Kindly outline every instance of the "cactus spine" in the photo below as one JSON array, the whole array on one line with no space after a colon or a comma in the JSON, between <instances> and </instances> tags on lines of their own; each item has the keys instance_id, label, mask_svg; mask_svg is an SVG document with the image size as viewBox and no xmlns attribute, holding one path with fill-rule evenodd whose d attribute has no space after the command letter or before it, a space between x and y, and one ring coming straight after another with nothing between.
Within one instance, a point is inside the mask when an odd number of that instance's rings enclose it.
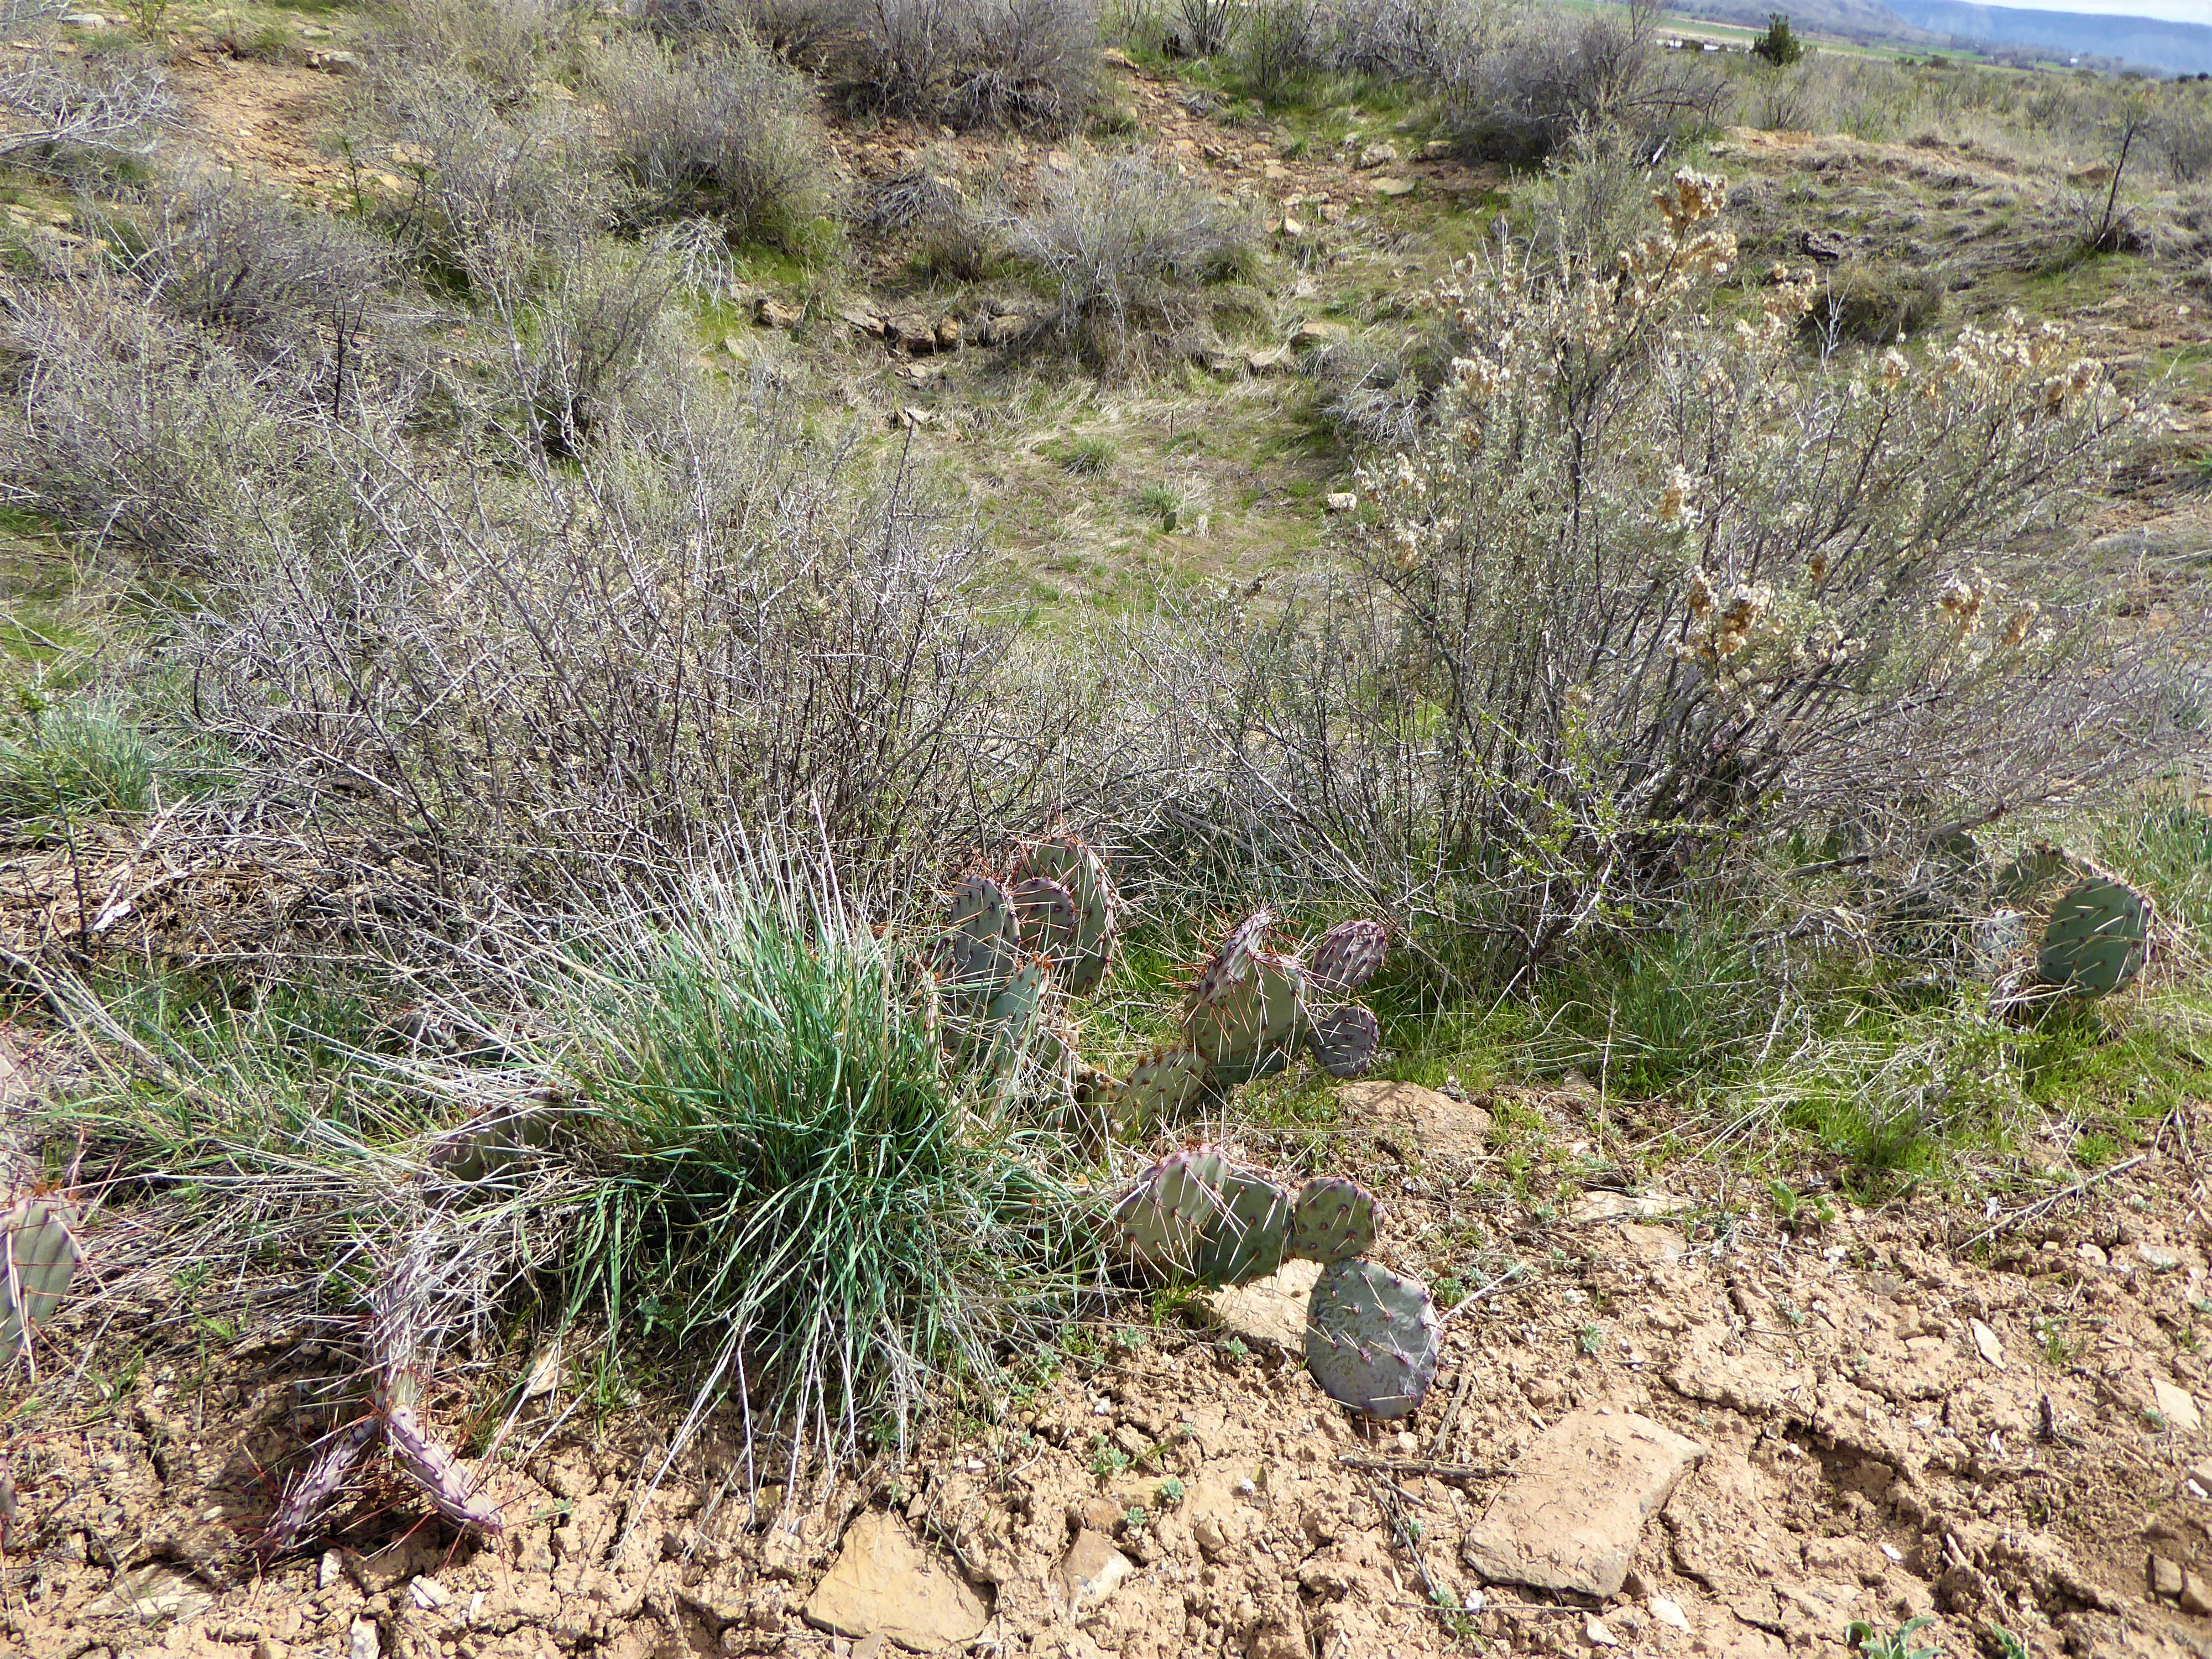
<instances>
[{"instance_id":1,"label":"cactus spine","mask_svg":"<svg viewBox=\"0 0 2212 1659\"><path fill-rule=\"evenodd\" d=\"M1304 1338L1308 1368L1331 1398L1383 1421L1402 1418L1418 1407L1434 1379L1441 1357L1441 1323L1426 1286L1417 1279L1395 1274L1374 1261L1348 1259L1326 1267L1312 1293Z\"/></svg>"},{"instance_id":2,"label":"cactus spine","mask_svg":"<svg viewBox=\"0 0 2212 1659\"><path fill-rule=\"evenodd\" d=\"M2124 987L2140 973L2149 959L2152 907L2148 898L2117 878L2100 876L2069 890L2054 905L2038 952L2037 974L2044 983L2086 1000L2100 997Z\"/></svg>"}]
</instances>

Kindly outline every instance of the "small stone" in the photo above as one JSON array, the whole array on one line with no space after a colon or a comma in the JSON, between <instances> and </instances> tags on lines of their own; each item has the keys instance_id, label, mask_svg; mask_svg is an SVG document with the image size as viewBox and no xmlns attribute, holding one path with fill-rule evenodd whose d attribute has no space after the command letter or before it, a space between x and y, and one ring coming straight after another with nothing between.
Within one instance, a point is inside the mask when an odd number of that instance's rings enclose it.
<instances>
[{"instance_id":1,"label":"small stone","mask_svg":"<svg viewBox=\"0 0 2212 1659\"><path fill-rule=\"evenodd\" d=\"M1365 147L1361 152L1357 165L1364 170L1397 164L1402 158L1395 145L1385 142Z\"/></svg>"},{"instance_id":2,"label":"small stone","mask_svg":"<svg viewBox=\"0 0 2212 1659\"><path fill-rule=\"evenodd\" d=\"M1048 152L1045 160L1045 166L1054 173L1066 174L1072 173L1074 167L1073 158L1066 150L1054 149Z\"/></svg>"},{"instance_id":3,"label":"small stone","mask_svg":"<svg viewBox=\"0 0 2212 1659\"><path fill-rule=\"evenodd\" d=\"M2154 1554L2149 1558L2148 1573L2151 1593L2154 1595L2177 1596L2182 1592L2185 1578L2184 1571L2179 1564Z\"/></svg>"},{"instance_id":4,"label":"small stone","mask_svg":"<svg viewBox=\"0 0 2212 1659\"><path fill-rule=\"evenodd\" d=\"M350 51L334 50L317 52L309 55L309 66L319 71L339 76L351 76L360 74L362 65L359 55Z\"/></svg>"},{"instance_id":5,"label":"small stone","mask_svg":"<svg viewBox=\"0 0 2212 1659\"><path fill-rule=\"evenodd\" d=\"M1079 1505L1070 1505L1069 1519L1079 1529L1088 1528L1109 1534L1122 1519L1122 1509L1104 1495L1093 1495Z\"/></svg>"},{"instance_id":6,"label":"small stone","mask_svg":"<svg viewBox=\"0 0 2212 1659\"><path fill-rule=\"evenodd\" d=\"M1247 371L1256 377L1289 373L1296 366L1289 348L1279 346L1264 349L1255 349L1246 352L1244 362Z\"/></svg>"},{"instance_id":7,"label":"small stone","mask_svg":"<svg viewBox=\"0 0 2212 1659\"><path fill-rule=\"evenodd\" d=\"M840 307L837 313L839 319L857 331L875 337L881 337L886 330L884 318L861 306L848 304Z\"/></svg>"},{"instance_id":8,"label":"small stone","mask_svg":"<svg viewBox=\"0 0 2212 1659\"><path fill-rule=\"evenodd\" d=\"M1420 160L1433 161L1450 159L1455 148L1451 141L1443 139L1430 140L1423 145L1419 152Z\"/></svg>"},{"instance_id":9,"label":"small stone","mask_svg":"<svg viewBox=\"0 0 2212 1659\"><path fill-rule=\"evenodd\" d=\"M1279 234L1295 239L1305 235L1309 228L1305 222L1294 217L1286 216L1276 223L1276 229Z\"/></svg>"},{"instance_id":10,"label":"small stone","mask_svg":"<svg viewBox=\"0 0 2212 1659\"><path fill-rule=\"evenodd\" d=\"M963 344L963 331L961 319L949 315L939 319L935 325L933 334L937 349L940 351L951 351L959 349Z\"/></svg>"},{"instance_id":11,"label":"small stone","mask_svg":"<svg viewBox=\"0 0 2212 1659\"><path fill-rule=\"evenodd\" d=\"M2136 1255L2149 1269L2155 1273L2166 1273L2174 1271L2181 1266L2182 1259L2178 1252L2166 1246L2149 1243L2138 1243L2135 1248Z\"/></svg>"},{"instance_id":12,"label":"small stone","mask_svg":"<svg viewBox=\"0 0 2212 1659\"><path fill-rule=\"evenodd\" d=\"M1349 328L1343 323L1315 319L1302 322L1291 336L1290 344L1292 350L1304 352L1342 341L1348 337Z\"/></svg>"},{"instance_id":13,"label":"small stone","mask_svg":"<svg viewBox=\"0 0 2212 1659\"><path fill-rule=\"evenodd\" d=\"M917 356L931 354L936 350L936 329L934 321L919 313L902 313L885 318L884 338L893 347Z\"/></svg>"},{"instance_id":14,"label":"small stone","mask_svg":"<svg viewBox=\"0 0 2212 1659\"><path fill-rule=\"evenodd\" d=\"M760 325L775 330L788 330L795 328L803 321L804 314L801 309L771 295L760 296L756 306L756 318Z\"/></svg>"},{"instance_id":15,"label":"small stone","mask_svg":"<svg viewBox=\"0 0 2212 1659\"><path fill-rule=\"evenodd\" d=\"M378 1626L372 1620L356 1620L350 1626L348 1645L348 1659L378 1659L380 1652L380 1639Z\"/></svg>"},{"instance_id":16,"label":"small stone","mask_svg":"<svg viewBox=\"0 0 2212 1659\"><path fill-rule=\"evenodd\" d=\"M1416 187L1415 180L1401 177L1376 178L1371 182L1370 188L1375 194L1387 198L1401 198L1411 194Z\"/></svg>"},{"instance_id":17,"label":"small stone","mask_svg":"<svg viewBox=\"0 0 2212 1659\"><path fill-rule=\"evenodd\" d=\"M1086 1528L1079 1533L1059 1566L1057 1576L1062 1602L1071 1614L1079 1618L1084 1610L1104 1601L1134 1569L1132 1562L1102 1532Z\"/></svg>"},{"instance_id":18,"label":"small stone","mask_svg":"<svg viewBox=\"0 0 2212 1659\"><path fill-rule=\"evenodd\" d=\"M902 429L912 430L930 428L937 424L938 417L934 412L917 405L908 405L899 408L894 418L894 424Z\"/></svg>"},{"instance_id":19,"label":"small stone","mask_svg":"<svg viewBox=\"0 0 2212 1659\"><path fill-rule=\"evenodd\" d=\"M416 1606L426 1610L432 1610L445 1606L450 1599L450 1595L436 1579L425 1576L414 1578L409 1585L410 1594Z\"/></svg>"},{"instance_id":20,"label":"small stone","mask_svg":"<svg viewBox=\"0 0 2212 1659\"><path fill-rule=\"evenodd\" d=\"M1322 1267L1318 1262L1293 1258L1274 1273L1246 1285L1218 1290L1210 1298L1213 1314L1225 1332L1250 1344L1303 1353L1308 1301Z\"/></svg>"},{"instance_id":21,"label":"small stone","mask_svg":"<svg viewBox=\"0 0 2212 1659\"><path fill-rule=\"evenodd\" d=\"M58 21L65 26L90 30L103 30L111 27L110 20L102 15L91 13L65 14Z\"/></svg>"},{"instance_id":22,"label":"small stone","mask_svg":"<svg viewBox=\"0 0 2212 1659\"><path fill-rule=\"evenodd\" d=\"M1327 512L1333 514L1346 514L1354 510L1358 505L1358 495L1352 492L1329 492L1324 497L1324 507Z\"/></svg>"},{"instance_id":23,"label":"small stone","mask_svg":"<svg viewBox=\"0 0 2212 1659\"><path fill-rule=\"evenodd\" d=\"M256 1638L252 1650L252 1659L289 1659L289 1649L287 1643L265 1634Z\"/></svg>"},{"instance_id":24,"label":"small stone","mask_svg":"<svg viewBox=\"0 0 2212 1659\"><path fill-rule=\"evenodd\" d=\"M2078 1247L2077 1255L2084 1263L2094 1267L2101 1268L2108 1266L2108 1259L2104 1250L2094 1243L2086 1241Z\"/></svg>"},{"instance_id":25,"label":"small stone","mask_svg":"<svg viewBox=\"0 0 2212 1659\"><path fill-rule=\"evenodd\" d=\"M340 1553L334 1549L325 1553L319 1564L317 1582L319 1590L328 1590L338 1582L343 1571L343 1561Z\"/></svg>"},{"instance_id":26,"label":"small stone","mask_svg":"<svg viewBox=\"0 0 2212 1659\"><path fill-rule=\"evenodd\" d=\"M1467 1565L1486 1579L1607 1598L1620 1591L1646 1519L1664 1504L1685 1473L1706 1453L1705 1447L1634 1413L1601 1418L1592 1412L1575 1412L1559 1419L1522 1455L1514 1477L1467 1536L1462 1553Z\"/></svg>"},{"instance_id":27,"label":"small stone","mask_svg":"<svg viewBox=\"0 0 2212 1659\"><path fill-rule=\"evenodd\" d=\"M1680 1631L1689 1632L1690 1624L1681 1607L1671 1598L1655 1597L1648 1603L1650 1613L1661 1622Z\"/></svg>"},{"instance_id":28,"label":"small stone","mask_svg":"<svg viewBox=\"0 0 2212 1659\"><path fill-rule=\"evenodd\" d=\"M1979 1319L1970 1319L1969 1326L1975 1345L1984 1360L1994 1369L2002 1370L2005 1368L2005 1358L2000 1340L1992 1328Z\"/></svg>"},{"instance_id":29,"label":"small stone","mask_svg":"<svg viewBox=\"0 0 2212 1659\"><path fill-rule=\"evenodd\" d=\"M2156 1408L2170 1426L2179 1432L2193 1434L2201 1431L2203 1425L2202 1413L2196 1401L2189 1392L2165 1378L2153 1378L2152 1388Z\"/></svg>"},{"instance_id":30,"label":"small stone","mask_svg":"<svg viewBox=\"0 0 2212 1659\"><path fill-rule=\"evenodd\" d=\"M1425 1160L1437 1156L1480 1158L1488 1155L1492 1119L1483 1109L1418 1085L1381 1081L1351 1084L1340 1090L1340 1097L1357 1121L1404 1133L1395 1138L1407 1141Z\"/></svg>"},{"instance_id":31,"label":"small stone","mask_svg":"<svg viewBox=\"0 0 2212 1659\"><path fill-rule=\"evenodd\" d=\"M859 1516L848 1529L837 1559L804 1606L806 1622L833 1635L858 1639L879 1631L897 1645L925 1652L964 1647L983 1631L988 1617L982 1601L955 1569L924 1549L896 1516L872 1512Z\"/></svg>"},{"instance_id":32,"label":"small stone","mask_svg":"<svg viewBox=\"0 0 2212 1659\"><path fill-rule=\"evenodd\" d=\"M106 1592L84 1609L92 1617L131 1617L150 1626L169 1619L181 1624L197 1617L213 1605L215 1597L198 1583L171 1565L156 1562L116 1576Z\"/></svg>"},{"instance_id":33,"label":"small stone","mask_svg":"<svg viewBox=\"0 0 2212 1659\"><path fill-rule=\"evenodd\" d=\"M2179 1592L2179 1601L2183 1611L2197 1616L2212 1615L2212 1585L2197 1573L2190 1572L2184 1575L2183 1585Z\"/></svg>"},{"instance_id":34,"label":"small stone","mask_svg":"<svg viewBox=\"0 0 2212 1659\"><path fill-rule=\"evenodd\" d=\"M2209 1491L2212 1491L2212 1458L2209 1458L2193 1464L2187 1472L2188 1475Z\"/></svg>"},{"instance_id":35,"label":"small stone","mask_svg":"<svg viewBox=\"0 0 2212 1659\"><path fill-rule=\"evenodd\" d=\"M1619 1646L1619 1639L1601 1620L1595 1616L1586 1617L1584 1630L1587 1639L1594 1645L1604 1647Z\"/></svg>"}]
</instances>

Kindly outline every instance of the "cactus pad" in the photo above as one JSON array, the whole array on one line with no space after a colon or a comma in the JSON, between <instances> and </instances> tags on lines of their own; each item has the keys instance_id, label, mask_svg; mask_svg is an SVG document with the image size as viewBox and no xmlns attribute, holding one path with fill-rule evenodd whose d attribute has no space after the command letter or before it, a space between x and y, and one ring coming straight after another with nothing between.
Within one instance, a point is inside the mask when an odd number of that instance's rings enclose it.
<instances>
[{"instance_id":1,"label":"cactus pad","mask_svg":"<svg viewBox=\"0 0 2212 1659\"><path fill-rule=\"evenodd\" d=\"M0 1220L0 1236L4 1236L8 1271L0 1289L0 1360L11 1358L25 1346L27 1331L47 1320L68 1286L79 1255L74 1230L78 1218L75 1207L58 1197L20 1198Z\"/></svg>"},{"instance_id":2,"label":"cactus pad","mask_svg":"<svg viewBox=\"0 0 2212 1659\"><path fill-rule=\"evenodd\" d=\"M1298 1194L1292 1213L1286 1253L1329 1266L1360 1256L1374 1245L1379 1206L1375 1196L1357 1182L1343 1177L1325 1176L1309 1181Z\"/></svg>"},{"instance_id":3,"label":"cactus pad","mask_svg":"<svg viewBox=\"0 0 2212 1659\"><path fill-rule=\"evenodd\" d=\"M1066 990L1074 994L1087 994L1101 981L1110 964L1115 933L1114 890L1103 860L1098 852L1073 835L1061 834L1041 839L1028 848L1013 872L1019 884L1040 878L1055 884L1067 894L1074 913L1071 937L1054 951Z\"/></svg>"},{"instance_id":4,"label":"cactus pad","mask_svg":"<svg viewBox=\"0 0 2212 1659\"><path fill-rule=\"evenodd\" d=\"M1115 1109L1115 1125L1126 1130L1138 1130L1157 1122L1171 1121L1205 1092L1211 1069L1200 1056L1188 1048L1158 1049L1139 1061L1126 1082L1119 1085Z\"/></svg>"},{"instance_id":5,"label":"cactus pad","mask_svg":"<svg viewBox=\"0 0 2212 1659\"><path fill-rule=\"evenodd\" d=\"M1316 1061L1334 1078L1346 1079L1360 1076L1371 1064L1379 1042L1379 1025L1375 1015L1362 1005L1346 1004L1313 1012L1305 1032Z\"/></svg>"},{"instance_id":6,"label":"cactus pad","mask_svg":"<svg viewBox=\"0 0 2212 1659\"><path fill-rule=\"evenodd\" d=\"M1238 1285L1274 1273L1284 1262L1293 1200L1286 1191L1262 1176L1232 1171L1224 1177L1218 1193L1218 1207L1209 1218L1187 1265L1188 1278L1210 1286Z\"/></svg>"},{"instance_id":7,"label":"cactus pad","mask_svg":"<svg viewBox=\"0 0 2212 1659\"><path fill-rule=\"evenodd\" d=\"M1019 933L1012 898L1002 884L986 874L966 877L953 889L950 907L951 927L941 942L939 967L950 986L975 990L1000 986L1012 972L1019 952Z\"/></svg>"},{"instance_id":8,"label":"cactus pad","mask_svg":"<svg viewBox=\"0 0 2212 1659\"><path fill-rule=\"evenodd\" d=\"M1388 951L1388 932L1381 922L1362 920L1344 922L1331 929L1315 947L1306 965L1306 975L1310 992L1316 997L1332 1000L1346 996L1365 984L1382 962Z\"/></svg>"},{"instance_id":9,"label":"cactus pad","mask_svg":"<svg viewBox=\"0 0 2212 1659\"><path fill-rule=\"evenodd\" d=\"M1024 1046L1036 1026L1048 975L1042 962L1032 959L1016 967L993 996L984 1013L991 1043L1008 1052Z\"/></svg>"},{"instance_id":10,"label":"cactus pad","mask_svg":"<svg viewBox=\"0 0 2212 1659\"><path fill-rule=\"evenodd\" d=\"M1203 1146L1174 1153L1146 1170L1113 1211L1113 1218L1133 1259L1148 1267L1171 1268L1189 1262L1202 1237L1206 1223L1219 1206L1219 1190L1228 1174L1226 1161L1217 1150Z\"/></svg>"},{"instance_id":11,"label":"cactus pad","mask_svg":"<svg viewBox=\"0 0 2212 1659\"><path fill-rule=\"evenodd\" d=\"M1385 1421L1404 1417L1418 1407L1434 1379L1441 1354L1441 1322L1425 1286L1419 1280L1394 1274L1376 1262L1353 1260L1325 1267L1311 1294L1305 1334L1306 1362L1316 1379L1332 1399Z\"/></svg>"},{"instance_id":12,"label":"cactus pad","mask_svg":"<svg viewBox=\"0 0 2212 1659\"><path fill-rule=\"evenodd\" d=\"M2106 994L2129 983L2148 962L2150 949L2151 904L2146 897L2117 878L2102 878L2081 884L2062 896L2053 908L2038 953L2038 976L2045 983L2078 996L2092 998Z\"/></svg>"},{"instance_id":13,"label":"cactus pad","mask_svg":"<svg viewBox=\"0 0 2212 1659\"><path fill-rule=\"evenodd\" d=\"M1030 876L1016 883L1010 890L1022 947L1036 954L1054 957L1065 951L1077 935L1077 912L1074 900L1066 887L1046 876Z\"/></svg>"},{"instance_id":14,"label":"cactus pad","mask_svg":"<svg viewBox=\"0 0 2212 1659\"><path fill-rule=\"evenodd\" d=\"M1243 973L1219 995L1194 1005L1185 1016L1185 1036L1192 1049L1205 1059L1219 1081L1230 1084L1247 1081L1285 1069L1299 1037L1302 1020L1302 977L1295 962L1253 950L1246 954Z\"/></svg>"},{"instance_id":15,"label":"cactus pad","mask_svg":"<svg viewBox=\"0 0 2212 1659\"><path fill-rule=\"evenodd\" d=\"M1269 911L1257 911L1231 930L1193 982L1187 999L1187 1008L1194 1013L1220 1002L1249 975L1253 961L1260 953L1273 920Z\"/></svg>"}]
</instances>

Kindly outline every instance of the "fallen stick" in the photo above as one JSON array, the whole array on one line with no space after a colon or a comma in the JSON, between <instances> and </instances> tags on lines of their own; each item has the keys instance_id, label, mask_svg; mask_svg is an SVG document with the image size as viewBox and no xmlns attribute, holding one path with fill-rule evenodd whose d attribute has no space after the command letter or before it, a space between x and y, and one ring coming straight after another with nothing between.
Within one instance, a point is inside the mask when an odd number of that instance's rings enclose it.
<instances>
[{"instance_id":1,"label":"fallen stick","mask_svg":"<svg viewBox=\"0 0 2212 1659\"><path fill-rule=\"evenodd\" d=\"M1367 1473L1425 1474L1447 1480L1467 1480L1498 1479L1510 1472L1503 1467L1452 1463L1430 1459L1403 1457L1370 1457L1348 1453L1339 1455L1338 1462L1344 1467Z\"/></svg>"},{"instance_id":2,"label":"fallen stick","mask_svg":"<svg viewBox=\"0 0 2212 1659\"><path fill-rule=\"evenodd\" d=\"M2035 1201L2002 1218L1959 1248L1960 1253L2088 1190L2091 1187L2147 1161L2153 1155L2146 1152L2095 1172L2061 1191Z\"/></svg>"}]
</instances>

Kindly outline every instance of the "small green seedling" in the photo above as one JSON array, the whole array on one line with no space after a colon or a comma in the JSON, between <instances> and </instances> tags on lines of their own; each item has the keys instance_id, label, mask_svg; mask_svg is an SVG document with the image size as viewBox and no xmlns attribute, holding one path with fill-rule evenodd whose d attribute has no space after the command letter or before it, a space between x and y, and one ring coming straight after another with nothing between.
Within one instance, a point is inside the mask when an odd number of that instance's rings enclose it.
<instances>
[{"instance_id":1,"label":"small green seedling","mask_svg":"<svg viewBox=\"0 0 2212 1659\"><path fill-rule=\"evenodd\" d=\"M1168 1476L1158 1484L1154 1494L1155 1501L1163 1508L1170 1508L1182 1502L1186 1495L1185 1485L1178 1477Z\"/></svg>"},{"instance_id":2,"label":"small green seedling","mask_svg":"<svg viewBox=\"0 0 2212 1659\"><path fill-rule=\"evenodd\" d=\"M1857 1648L1865 1659L1939 1659L1940 1647L1918 1647L1911 1640L1921 1629L1935 1622L1933 1615L1922 1615L1908 1620L1894 1631L1885 1635L1867 1621L1853 1621L1847 1628L1844 1639Z\"/></svg>"}]
</instances>

